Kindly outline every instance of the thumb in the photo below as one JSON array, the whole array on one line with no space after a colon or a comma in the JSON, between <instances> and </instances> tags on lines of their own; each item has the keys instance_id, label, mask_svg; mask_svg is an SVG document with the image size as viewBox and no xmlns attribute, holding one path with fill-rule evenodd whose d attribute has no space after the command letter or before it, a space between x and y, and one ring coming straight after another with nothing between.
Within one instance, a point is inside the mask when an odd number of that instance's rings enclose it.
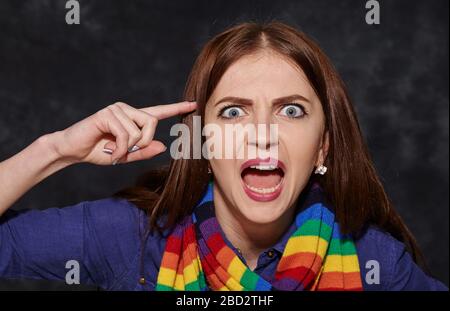
<instances>
[{"instance_id":1,"label":"thumb","mask_svg":"<svg viewBox=\"0 0 450 311\"><path fill-rule=\"evenodd\" d=\"M141 154L144 158L148 158L163 152L166 151L167 147L160 141L156 140L153 140L149 145L144 148L140 149L137 151L136 152Z\"/></svg>"},{"instance_id":2,"label":"thumb","mask_svg":"<svg viewBox=\"0 0 450 311\"><path fill-rule=\"evenodd\" d=\"M127 153L126 155L119 160L119 163L125 163L149 159L165 151L167 148L162 142L155 140L153 140L149 145L136 151Z\"/></svg>"}]
</instances>

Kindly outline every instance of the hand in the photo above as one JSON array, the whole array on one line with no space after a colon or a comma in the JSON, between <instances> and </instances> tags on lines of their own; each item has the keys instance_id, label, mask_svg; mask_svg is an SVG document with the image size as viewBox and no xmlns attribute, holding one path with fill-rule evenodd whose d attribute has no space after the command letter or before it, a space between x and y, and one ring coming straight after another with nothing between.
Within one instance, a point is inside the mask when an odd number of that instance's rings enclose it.
<instances>
[{"instance_id":1,"label":"hand","mask_svg":"<svg viewBox=\"0 0 450 311\"><path fill-rule=\"evenodd\" d=\"M158 121L170 117L194 111L197 106L195 102L183 102L155 106L138 109L124 103L119 102L111 105L76 123L63 131L55 132L56 137L52 140L54 148L60 158L73 163L85 162L100 165L106 165L120 163L126 163L145 159L149 159L167 149L162 142L153 139Z\"/></svg>"}]
</instances>

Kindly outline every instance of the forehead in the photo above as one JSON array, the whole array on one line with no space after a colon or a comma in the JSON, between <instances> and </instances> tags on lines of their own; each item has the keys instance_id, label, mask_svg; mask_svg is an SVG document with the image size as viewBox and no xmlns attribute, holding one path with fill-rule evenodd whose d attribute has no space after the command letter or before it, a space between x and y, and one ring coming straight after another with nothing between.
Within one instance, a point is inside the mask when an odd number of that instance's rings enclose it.
<instances>
[{"instance_id":1,"label":"forehead","mask_svg":"<svg viewBox=\"0 0 450 311\"><path fill-rule=\"evenodd\" d=\"M281 55L274 52L263 51L255 54L245 56L241 58L228 68L222 77L212 95L211 98L215 98L223 96L238 96L252 98L256 98L257 96L266 97L269 99L298 93L312 100L314 99L315 93L307 79L302 69L297 66L293 61Z\"/></svg>"}]
</instances>

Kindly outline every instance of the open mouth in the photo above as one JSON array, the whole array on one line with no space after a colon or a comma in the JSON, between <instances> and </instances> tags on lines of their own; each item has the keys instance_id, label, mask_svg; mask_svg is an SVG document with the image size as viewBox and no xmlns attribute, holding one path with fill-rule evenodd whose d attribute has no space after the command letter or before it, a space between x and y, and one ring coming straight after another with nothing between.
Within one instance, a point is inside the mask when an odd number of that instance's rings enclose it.
<instances>
[{"instance_id":1,"label":"open mouth","mask_svg":"<svg viewBox=\"0 0 450 311\"><path fill-rule=\"evenodd\" d=\"M281 192L285 171L285 166L280 160L274 159L253 159L245 162L241 167L241 177L245 191L249 197L257 201L270 201L276 199Z\"/></svg>"}]
</instances>

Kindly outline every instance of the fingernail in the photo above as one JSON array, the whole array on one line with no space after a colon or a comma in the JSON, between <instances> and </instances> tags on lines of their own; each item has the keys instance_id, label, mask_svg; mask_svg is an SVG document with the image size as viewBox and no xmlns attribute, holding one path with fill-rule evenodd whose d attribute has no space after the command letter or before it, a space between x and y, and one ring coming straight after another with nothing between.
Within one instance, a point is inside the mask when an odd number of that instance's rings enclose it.
<instances>
[{"instance_id":1,"label":"fingernail","mask_svg":"<svg viewBox=\"0 0 450 311\"><path fill-rule=\"evenodd\" d=\"M130 153L136 151L140 149L140 147L136 145L133 146L129 148L128 149L129 154Z\"/></svg>"},{"instance_id":2,"label":"fingernail","mask_svg":"<svg viewBox=\"0 0 450 311\"><path fill-rule=\"evenodd\" d=\"M116 165L118 163L119 159L115 159L112 163L112 165Z\"/></svg>"},{"instance_id":3,"label":"fingernail","mask_svg":"<svg viewBox=\"0 0 450 311\"><path fill-rule=\"evenodd\" d=\"M162 152L165 152L167 149L166 145L165 147L164 145L163 148Z\"/></svg>"},{"instance_id":4,"label":"fingernail","mask_svg":"<svg viewBox=\"0 0 450 311\"><path fill-rule=\"evenodd\" d=\"M104 148L103 151L104 153L111 154L113 153L113 150L106 148Z\"/></svg>"}]
</instances>

